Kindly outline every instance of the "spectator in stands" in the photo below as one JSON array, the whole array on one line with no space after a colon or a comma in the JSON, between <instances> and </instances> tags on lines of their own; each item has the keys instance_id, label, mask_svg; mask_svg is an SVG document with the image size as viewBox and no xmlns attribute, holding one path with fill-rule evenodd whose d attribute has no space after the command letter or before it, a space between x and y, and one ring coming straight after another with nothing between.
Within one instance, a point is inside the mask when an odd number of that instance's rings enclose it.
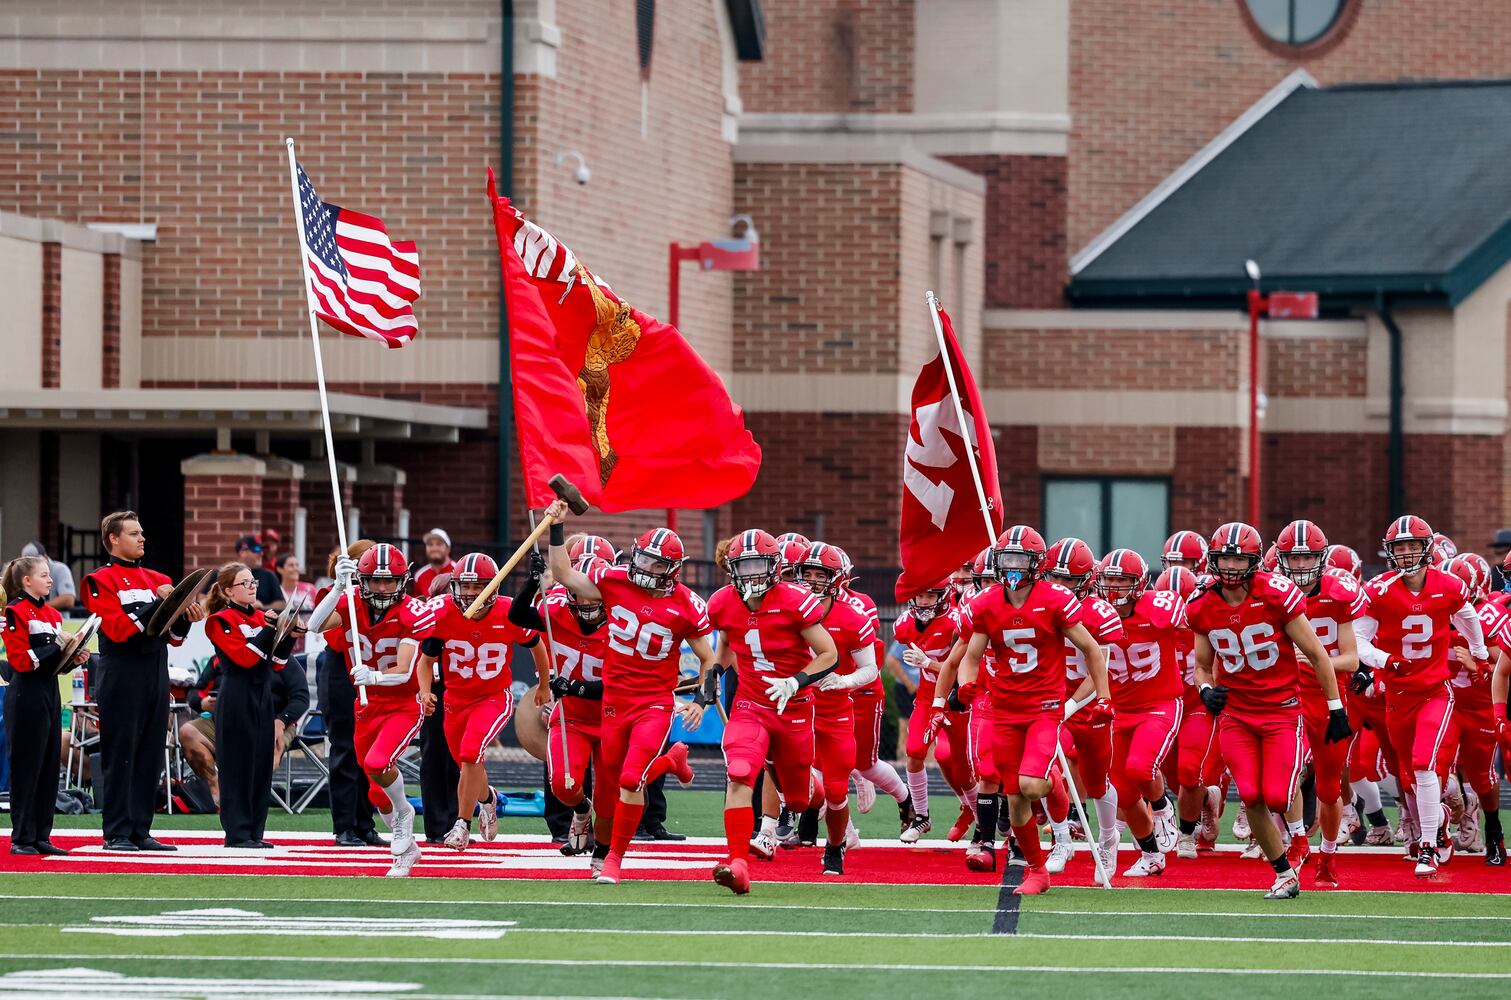
<instances>
[{"instance_id":1,"label":"spectator in stands","mask_svg":"<svg viewBox=\"0 0 1511 1000\"><path fill-rule=\"evenodd\" d=\"M23 557L36 556L47 559L52 581L51 588L47 598L47 604L60 611L68 610L76 605L77 595L75 582L70 569L65 563L50 558L40 542L34 541L24 546L21 553Z\"/></svg>"},{"instance_id":2,"label":"spectator in stands","mask_svg":"<svg viewBox=\"0 0 1511 1000\"><path fill-rule=\"evenodd\" d=\"M316 671L319 705L324 715L329 746L328 766L330 771L329 794L334 841L337 846L352 847L370 846L387 847L386 843L375 830L374 809L367 797L368 780L360 765L354 746L356 688L350 679L350 667L344 655L326 648L317 659ZM355 559L375 544L369 539L359 539L348 546L348 555ZM330 553L326 566L326 576L334 580L338 548ZM317 629L321 623L312 622L311 627ZM325 594L317 593L317 602Z\"/></svg>"},{"instance_id":3,"label":"spectator in stands","mask_svg":"<svg viewBox=\"0 0 1511 1000\"><path fill-rule=\"evenodd\" d=\"M428 598L438 576L442 574L449 574L453 571L454 565L451 559L451 540L447 532L438 527L432 529L423 536L427 565L416 574L412 591L417 597Z\"/></svg>"},{"instance_id":4,"label":"spectator in stands","mask_svg":"<svg viewBox=\"0 0 1511 1000\"><path fill-rule=\"evenodd\" d=\"M276 570L279 579L281 599L277 605L279 609L292 605L301 609L300 626L304 627L307 623L308 612L313 609L315 603L316 589L312 583L301 580L302 568L297 557L290 552L277 557ZM305 641L301 634L294 646L294 655L303 664Z\"/></svg>"},{"instance_id":5,"label":"spectator in stands","mask_svg":"<svg viewBox=\"0 0 1511 1000\"><path fill-rule=\"evenodd\" d=\"M279 549L281 545L281 535L276 529L266 528L261 532L260 539L263 549L262 566L276 575L279 557Z\"/></svg>"},{"instance_id":6,"label":"spectator in stands","mask_svg":"<svg viewBox=\"0 0 1511 1000\"><path fill-rule=\"evenodd\" d=\"M256 585L256 592L254 608L265 610L274 607L281 599L278 577L262 565L262 544L256 536L244 535L237 539L235 546L236 559L251 569Z\"/></svg>"}]
</instances>

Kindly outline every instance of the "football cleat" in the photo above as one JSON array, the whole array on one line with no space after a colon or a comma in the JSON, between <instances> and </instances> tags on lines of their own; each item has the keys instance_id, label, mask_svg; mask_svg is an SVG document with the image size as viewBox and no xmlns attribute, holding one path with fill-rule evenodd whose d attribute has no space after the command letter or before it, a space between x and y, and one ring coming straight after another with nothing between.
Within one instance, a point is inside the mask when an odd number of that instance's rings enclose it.
<instances>
[{"instance_id":1,"label":"football cleat","mask_svg":"<svg viewBox=\"0 0 1511 1000\"><path fill-rule=\"evenodd\" d=\"M1330 853L1320 853L1314 883L1316 887L1321 888L1334 889L1338 887L1339 881L1336 872L1336 854Z\"/></svg>"},{"instance_id":2,"label":"football cleat","mask_svg":"<svg viewBox=\"0 0 1511 1000\"><path fill-rule=\"evenodd\" d=\"M1073 846L1069 843L1056 840L1047 855L1045 866L1046 870L1052 874L1062 873L1073 854Z\"/></svg>"},{"instance_id":3,"label":"football cleat","mask_svg":"<svg viewBox=\"0 0 1511 1000\"><path fill-rule=\"evenodd\" d=\"M947 833L947 839L951 842L958 842L968 834L975 820L974 812L962 803L961 811L955 822Z\"/></svg>"},{"instance_id":4,"label":"football cleat","mask_svg":"<svg viewBox=\"0 0 1511 1000\"><path fill-rule=\"evenodd\" d=\"M1114 830L1108 830L1106 836L1099 840L1096 848L1101 862L1101 867L1109 876L1116 871L1117 861L1117 856L1121 841Z\"/></svg>"},{"instance_id":5,"label":"football cleat","mask_svg":"<svg viewBox=\"0 0 1511 1000\"><path fill-rule=\"evenodd\" d=\"M860 846L861 838L858 829L853 822L847 820L844 846L847 851L852 850Z\"/></svg>"},{"instance_id":6,"label":"football cleat","mask_svg":"<svg viewBox=\"0 0 1511 1000\"><path fill-rule=\"evenodd\" d=\"M1048 871L1044 867L1027 866L1022 883L1014 889L1014 895L1038 895L1046 893L1050 887L1050 879Z\"/></svg>"},{"instance_id":7,"label":"football cleat","mask_svg":"<svg viewBox=\"0 0 1511 1000\"><path fill-rule=\"evenodd\" d=\"M404 851L393 857L391 868L386 872L386 877L395 878L408 876L414 866L421 858L421 850L411 837Z\"/></svg>"},{"instance_id":8,"label":"football cleat","mask_svg":"<svg viewBox=\"0 0 1511 1000\"><path fill-rule=\"evenodd\" d=\"M694 778L694 772L688 761L688 748L685 743L677 742L672 745L664 755L669 765L669 773L673 775L683 787L690 785Z\"/></svg>"},{"instance_id":9,"label":"football cleat","mask_svg":"<svg viewBox=\"0 0 1511 1000\"><path fill-rule=\"evenodd\" d=\"M1181 859L1190 860L1197 859L1199 853L1195 835L1191 834L1181 833L1178 838L1175 849L1176 856Z\"/></svg>"},{"instance_id":10,"label":"football cleat","mask_svg":"<svg viewBox=\"0 0 1511 1000\"><path fill-rule=\"evenodd\" d=\"M1435 846L1439 867L1447 865L1454 855L1454 847L1446 832L1446 823L1440 825Z\"/></svg>"},{"instance_id":11,"label":"football cleat","mask_svg":"<svg viewBox=\"0 0 1511 1000\"><path fill-rule=\"evenodd\" d=\"M844 859L845 849L844 845L826 844L823 851L822 868L822 874L826 876L842 876L844 872Z\"/></svg>"},{"instance_id":12,"label":"football cleat","mask_svg":"<svg viewBox=\"0 0 1511 1000\"><path fill-rule=\"evenodd\" d=\"M1485 847L1485 865L1500 867L1506 866L1507 853L1503 838L1492 841L1487 841Z\"/></svg>"},{"instance_id":13,"label":"football cleat","mask_svg":"<svg viewBox=\"0 0 1511 1000\"><path fill-rule=\"evenodd\" d=\"M904 843L911 844L918 842L923 836L931 831L931 823L927 814L920 814L914 816L902 832L899 839Z\"/></svg>"},{"instance_id":14,"label":"football cleat","mask_svg":"<svg viewBox=\"0 0 1511 1000\"><path fill-rule=\"evenodd\" d=\"M1201 840L1214 846L1219 835L1219 819L1222 811L1223 801L1221 788L1215 786L1207 786L1203 798L1199 822L1199 833Z\"/></svg>"},{"instance_id":15,"label":"football cleat","mask_svg":"<svg viewBox=\"0 0 1511 1000\"><path fill-rule=\"evenodd\" d=\"M1027 863L1025 858L1016 840L1014 838L1009 844L1009 867L1026 867Z\"/></svg>"},{"instance_id":16,"label":"football cleat","mask_svg":"<svg viewBox=\"0 0 1511 1000\"><path fill-rule=\"evenodd\" d=\"M568 834L568 838L561 848L563 855L572 856L586 852L592 849L594 841L592 830L590 813L574 813L572 819Z\"/></svg>"},{"instance_id":17,"label":"football cleat","mask_svg":"<svg viewBox=\"0 0 1511 1000\"><path fill-rule=\"evenodd\" d=\"M1261 857L1263 852L1257 841L1251 838L1239 856L1243 859L1257 859Z\"/></svg>"},{"instance_id":18,"label":"football cleat","mask_svg":"<svg viewBox=\"0 0 1511 1000\"><path fill-rule=\"evenodd\" d=\"M1153 815L1157 845L1161 853L1167 853L1174 848L1179 835L1179 829L1175 816L1174 810L1167 805L1162 809L1154 811Z\"/></svg>"},{"instance_id":19,"label":"football cleat","mask_svg":"<svg viewBox=\"0 0 1511 1000\"><path fill-rule=\"evenodd\" d=\"M1357 831L1361 830L1362 824L1357 812L1351 803L1344 806L1340 835L1340 840L1347 839L1351 840Z\"/></svg>"},{"instance_id":20,"label":"football cleat","mask_svg":"<svg viewBox=\"0 0 1511 1000\"><path fill-rule=\"evenodd\" d=\"M465 820L458 819L449 832L444 836L443 841L444 846L460 852L466 849L470 841L470 831Z\"/></svg>"},{"instance_id":21,"label":"football cleat","mask_svg":"<svg viewBox=\"0 0 1511 1000\"><path fill-rule=\"evenodd\" d=\"M1136 878L1156 877L1164 873L1166 865L1164 853L1141 853L1140 858L1123 873L1123 877Z\"/></svg>"},{"instance_id":22,"label":"football cleat","mask_svg":"<svg viewBox=\"0 0 1511 1000\"><path fill-rule=\"evenodd\" d=\"M1364 837L1364 844L1370 846L1394 846L1396 837L1388 825L1380 826L1372 826Z\"/></svg>"},{"instance_id":23,"label":"football cleat","mask_svg":"<svg viewBox=\"0 0 1511 1000\"><path fill-rule=\"evenodd\" d=\"M595 881L602 885L617 885L621 880L622 855L610 852L604 859L602 864L595 873Z\"/></svg>"},{"instance_id":24,"label":"football cleat","mask_svg":"<svg viewBox=\"0 0 1511 1000\"><path fill-rule=\"evenodd\" d=\"M820 817L818 808L811 808L804 811L799 817L797 825L797 842L795 846L806 847L814 847L817 843Z\"/></svg>"},{"instance_id":25,"label":"football cleat","mask_svg":"<svg viewBox=\"0 0 1511 1000\"><path fill-rule=\"evenodd\" d=\"M414 846L413 826L416 812L413 806L406 800L401 810L397 810L391 821L391 830L392 834L390 846L392 856L397 857L407 852L409 848Z\"/></svg>"},{"instance_id":26,"label":"football cleat","mask_svg":"<svg viewBox=\"0 0 1511 1000\"><path fill-rule=\"evenodd\" d=\"M1297 898L1300 893L1300 878L1293 870L1278 874L1272 887L1265 893L1263 898L1267 900L1284 900Z\"/></svg>"},{"instance_id":27,"label":"football cleat","mask_svg":"<svg viewBox=\"0 0 1511 1000\"><path fill-rule=\"evenodd\" d=\"M1304 835L1295 835L1291 837L1289 846L1287 850L1287 858L1292 869L1298 872L1302 870L1310 856L1310 843Z\"/></svg>"},{"instance_id":28,"label":"football cleat","mask_svg":"<svg viewBox=\"0 0 1511 1000\"><path fill-rule=\"evenodd\" d=\"M479 803L478 809L479 829L481 838L488 843L496 838L498 830L498 811L499 802L498 793L489 787L490 797L489 801Z\"/></svg>"},{"instance_id":29,"label":"football cleat","mask_svg":"<svg viewBox=\"0 0 1511 1000\"><path fill-rule=\"evenodd\" d=\"M1435 876L1439 869L1439 860L1437 852L1433 846L1424 843L1420 847L1417 857L1414 871L1416 876L1420 878L1426 878Z\"/></svg>"},{"instance_id":30,"label":"football cleat","mask_svg":"<svg viewBox=\"0 0 1511 1000\"><path fill-rule=\"evenodd\" d=\"M907 797L898 804L898 809L900 828L900 832L907 830L915 815L911 795L909 792Z\"/></svg>"},{"instance_id":31,"label":"football cleat","mask_svg":"<svg viewBox=\"0 0 1511 1000\"><path fill-rule=\"evenodd\" d=\"M603 867L609 851L609 845L605 844L597 844L593 850L593 855L590 862L590 878L596 879Z\"/></svg>"},{"instance_id":32,"label":"football cleat","mask_svg":"<svg viewBox=\"0 0 1511 1000\"><path fill-rule=\"evenodd\" d=\"M994 845L987 844L979 841L974 841L966 848L965 863L968 870L976 872L991 872L996 870L996 854Z\"/></svg>"},{"instance_id":33,"label":"football cleat","mask_svg":"<svg viewBox=\"0 0 1511 1000\"><path fill-rule=\"evenodd\" d=\"M1252 832L1247 815L1246 808L1240 806L1233 824L1232 831L1234 838L1241 841L1251 839Z\"/></svg>"},{"instance_id":34,"label":"football cleat","mask_svg":"<svg viewBox=\"0 0 1511 1000\"><path fill-rule=\"evenodd\" d=\"M718 884L729 889L737 895L749 894L750 888L750 881L747 862L741 858L729 858L722 862L714 868L712 875L714 881Z\"/></svg>"},{"instance_id":35,"label":"football cleat","mask_svg":"<svg viewBox=\"0 0 1511 1000\"><path fill-rule=\"evenodd\" d=\"M784 807L779 812L777 828L775 836L779 843L788 846L796 845L796 833L791 812Z\"/></svg>"},{"instance_id":36,"label":"football cleat","mask_svg":"<svg viewBox=\"0 0 1511 1000\"><path fill-rule=\"evenodd\" d=\"M875 784L867 779L856 774L856 794L857 806L860 813L865 814L869 813L876 803L877 798Z\"/></svg>"},{"instance_id":37,"label":"football cleat","mask_svg":"<svg viewBox=\"0 0 1511 1000\"><path fill-rule=\"evenodd\" d=\"M1460 816L1453 840L1453 846L1457 851L1475 853L1484 849L1484 842L1481 835L1480 822L1481 807L1478 797L1471 793L1464 796L1464 807Z\"/></svg>"},{"instance_id":38,"label":"football cleat","mask_svg":"<svg viewBox=\"0 0 1511 1000\"><path fill-rule=\"evenodd\" d=\"M774 860L779 845L773 834L758 832L750 842L750 851L757 859L768 862Z\"/></svg>"}]
</instances>

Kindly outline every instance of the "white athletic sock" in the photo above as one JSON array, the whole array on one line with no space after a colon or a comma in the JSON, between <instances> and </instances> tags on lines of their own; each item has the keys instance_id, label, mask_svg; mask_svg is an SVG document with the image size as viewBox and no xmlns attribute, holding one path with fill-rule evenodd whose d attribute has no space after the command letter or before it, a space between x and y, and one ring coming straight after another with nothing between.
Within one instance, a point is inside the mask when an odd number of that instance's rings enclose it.
<instances>
[{"instance_id":1,"label":"white athletic sock","mask_svg":"<svg viewBox=\"0 0 1511 1000\"><path fill-rule=\"evenodd\" d=\"M862 772L863 777L872 782L879 789L892 797L899 803L905 801L908 795L907 787L891 763L883 761L878 761Z\"/></svg>"},{"instance_id":2,"label":"white athletic sock","mask_svg":"<svg viewBox=\"0 0 1511 1000\"><path fill-rule=\"evenodd\" d=\"M1442 816L1441 785L1435 770L1415 771L1417 816L1420 829L1422 842L1435 847Z\"/></svg>"},{"instance_id":3,"label":"white athletic sock","mask_svg":"<svg viewBox=\"0 0 1511 1000\"><path fill-rule=\"evenodd\" d=\"M763 815L761 818L760 834L775 837L778 823L777 817L767 816Z\"/></svg>"},{"instance_id":4,"label":"white athletic sock","mask_svg":"<svg viewBox=\"0 0 1511 1000\"><path fill-rule=\"evenodd\" d=\"M383 788L391 804L391 810L384 814L385 821L392 829L392 819L407 803L404 780L402 774L395 777L393 782Z\"/></svg>"},{"instance_id":5,"label":"white athletic sock","mask_svg":"<svg viewBox=\"0 0 1511 1000\"><path fill-rule=\"evenodd\" d=\"M1068 817L1065 821L1059 822L1051 821L1051 825L1055 842L1060 843L1071 843L1070 825Z\"/></svg>"},{"instance_id":6,"label":"white athletic sock","mask_svg":"<svg viewBox=\"0 0 1511 1000\"><path fill-rule=\"evenodd\" d=\"M976 813L977 805L977 791L975 786L971 786L962 793L957 792L957 797L960 801L963 807L970 811L973 815Z\"/></svg>"},{"instance_id":7,"label":"white athletic sock","mask_svg":"<svg viewBox=\"0 0 1511 1000\"><path fill-rule=\"evenodd\" d=\"M1332 854L1336 852L1337 842L1323 837L1321 841L1320 849L1323 854Z\"/></svg>"},{"instance_id":8,"label":"white athletic sock","mask_svg":"<svg viewBox=\"0 0 1511 1000\"><path fill-rule=\"evenodd\" d=\"M1304 820L1298 820L1294 822L1284 821L1284 828L1291 837L1306 836L1306 825Z\"/></svg>"},{"instance_id":9,"label":"white athletic sock","mask_svg":"<svg viewBox=\"0 0 1511 1000\"><path fill-rule=\"evenodd\" d=\"M1118 802L1116 790L1109 784L1107 791L1101 798L1092 799L1097 818L1099 836L1104 832L1116 830Z\"/></svg>"},{"instance_id":10,"label":"white athletic sock","mask_svg":"<svg viewBox=\"0 0 1511 1000\"><path fill-rule=\"evenodd\" d=\"M928 780L927 769L915 772L911 771L907 772L907 782L912 796L914 812L918 815L929 815Z\"/></svg>"},{"instance_id":11,"label":"white athletic sock","mask_svg":"<svg viewBox=\"0 0 1511 1000\"><path fill-rule=\"evenodd\" d=\"M1361 800L1363 807L1362 811L1367 815L1384 809L1378 783L1367 779L1361 779L1351 782L1351 789Z\"/></svg>"}]
</instances>

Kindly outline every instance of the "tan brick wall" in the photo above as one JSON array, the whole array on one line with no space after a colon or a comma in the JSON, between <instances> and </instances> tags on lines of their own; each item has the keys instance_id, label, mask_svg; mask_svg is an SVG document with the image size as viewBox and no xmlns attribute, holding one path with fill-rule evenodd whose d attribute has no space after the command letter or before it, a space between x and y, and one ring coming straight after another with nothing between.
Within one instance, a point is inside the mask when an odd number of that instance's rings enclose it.
<instances>
[{"instance_id":1,"label":"tan brick wall","mask_svg":"<svg viewBox=\"0 0 1511 1000\"><path fill-rule=\"evenodd\" d=\"M741 87L744 109L754 112L910 112L913 108L914 39L915 0L770 0L761 4L766 24L767 48L762 61L741 66Z\"/></svg>"},{"instance_id":2,"label":"tan brick wall","mask_svg":"<svg viewBox=\"0 0 1511 1000\"><path fill-rule=\"evenodd\" d=\"M1504 77L1511 69L1511 5L1469 0L1357 0L1358 14L1340 40L1308 52L1280 55L1265 48L1252 34L1238 0L1076 0L1071 5L1070 251L1079 250L1291 71L1302 67L1324 84L1416 78Z\"/></svg>"},{"instance_id":3,"label":"tan brick wall","mask_svg":"<svg viewBox=\"0 0 1511 1000\"><path fill-rule=\"evenodd\" d=\"M1058 384L1077 389L1237 389L1247 364L1246 339L1224 330L1163 330L1071 329L988 329L985 385L994 388L1049 388Z\"/></svg>"},{"instance_id":4,"label":"tan brick wall","mask_svg":"<svg viewBox=\"0 0 1511 1000\"><path fill-rule=\"evenodd\" d=\"M1367 341L1363 338L1301 337L1266 337L1262 342L1262 387L1271 396L1344 398L1365 396L1367 392Z\"/></svg>"},{"instance_id":5,"label":"tan brick wall","mask_svg":"<svg viewBox=\"0 0 1511 1000\"><path fill-rule=\"evenodd\" d=\"M1038 463L1040 472L1086 474L1167 474L1173 469L1175 458L1175 427L1087 426L1043 426L1038 432Z\"/></svg>"}]
</instances>

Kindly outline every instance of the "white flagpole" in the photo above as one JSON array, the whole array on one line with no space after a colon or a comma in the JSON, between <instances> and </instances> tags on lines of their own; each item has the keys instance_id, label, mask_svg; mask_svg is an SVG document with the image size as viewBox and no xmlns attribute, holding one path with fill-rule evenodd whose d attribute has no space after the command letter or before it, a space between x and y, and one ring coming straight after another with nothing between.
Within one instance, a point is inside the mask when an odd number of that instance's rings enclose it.
<instances>
[{"instance_id":1,"label":"white flagpole","mask_svg":"<svg viewBox=\"0 0 1511 1000\"><path fill-rule=\"evenodd\" d=\"M349 549L329 412L328 400L318 328L316 305L309 277L306 235L304 227L294 140L290 136L286 142L291 184L291 193L300 247L300 279L305 290L325 443L340 551L344 557ZM347 618L351 636L352 665L357 668L363 664L357 624L356 587L347 588ZM368 705L366 685L358 685L360 705Z\"/></svg>"},{"instance_id":2,"label":"white flagpole","mask_svg":"<svg viewBox=\"0 0 1511 1000\"><path fill-rule=\"evenodd\" d=\"M928 290L926 297L954 407L963 439L972 434L976 426L966 422L957 385L954 377L952 359L946 343L939 314L941 304L933 291ZM995 543L996 538L990 515L991 508L985 492L974 449L967 448L967 458L984 523L989 548ZM1070 797L1075 806L1080 821L1089 838L1091 826L1062 747L1057 739L1055 746L1055 754L1064 775ZM1098 883L1105 888L1111 888L1109 874L1104 870L1100 855L1095 845L1089 845Z\"/></svg>"},{"instance_id":3,"label":"white flagpole","mask_svg":"<svg viewBox=\"0 0 1511 1000\"><path fill-rule=\"evenodd\" d=\"M544 620L548 647L548 676L554 676L555 661L554 646L554 639L549 610L544 599L546 595L542 592L541 616ZM570 789L574 787L574 781L571 774L569 752L565 720L563 714L562 741L563 766L566 771L564 779L564 787ZM536 526L533 508L527 508L532 534ZM538 539L535 546L538 551Z\"/></svg>"}]
</instances>

